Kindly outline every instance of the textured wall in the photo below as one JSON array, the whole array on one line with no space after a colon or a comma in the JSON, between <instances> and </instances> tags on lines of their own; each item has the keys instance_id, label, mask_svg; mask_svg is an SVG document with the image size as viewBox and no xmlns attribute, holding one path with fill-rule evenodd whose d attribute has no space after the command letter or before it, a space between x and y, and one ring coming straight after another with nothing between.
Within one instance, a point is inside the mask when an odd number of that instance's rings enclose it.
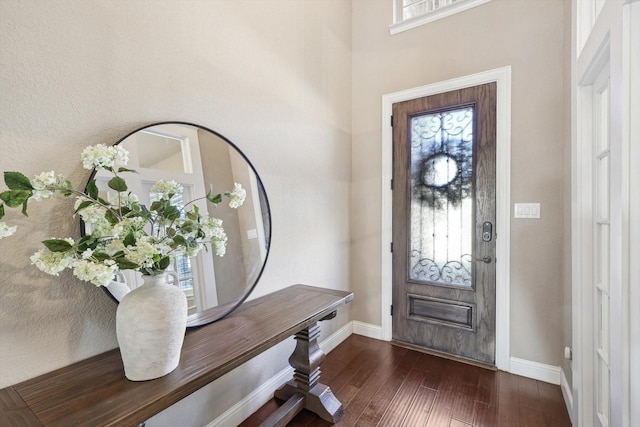
<instances>
[{"instance_id":1,"label":"textured wall","mask_svg":"<svg viewBox=\"0 0 640 427\"><path fill-rule=\"evenodd\" d=\"M176 120L193 122L214 129L231 139L246 153L262 177L271 202L273 218L272 253L256 294L264 294L297 282L342 289L349 288L349 201L351 174L351 3L343 0L293 2L285 0L255 1L107 1L61 1L1 0L0 5L0 170L20 170L31 176L51 168L65 175L78 187L89 177L78 161L83 147L97 143L112 143L135 128L157 121ZM115 306L99 289L74 279L69 273L51 278L28 264L28 258L45 238L78 234L78 224L70 219L72 204L61 200L33 205L28 220L11 213L7 219L21 226L14 237L0 240L0 388L115 347ZM146 425L205 425L287 364L292 342L287 342L176 405ZM337 319L323 323L325 336L348 321L348 310L343 310Z\"/></svg>"},{"instance_id":2,"label":"textured wall","mask_svg":"<svg viewBox=\"0 0 640 427\"><path fill-rule=\"evenodd\" d=\"M563 146L568 143L564 134L563 63L564 49L563 26L571 23L563 19L564 1L496 0L458 15L391 36L387 28L392 16L389 0L353 0L353 94L352 281L357 298L353 307L354 319L380 325L380 315L381 127L380 120L382 95L510 65L512 70L511 202L541 202L541 220L511 219L511 356L558 366L562 362L563 328L562 320L563 298Z\"/></svg>"}]
</instances>

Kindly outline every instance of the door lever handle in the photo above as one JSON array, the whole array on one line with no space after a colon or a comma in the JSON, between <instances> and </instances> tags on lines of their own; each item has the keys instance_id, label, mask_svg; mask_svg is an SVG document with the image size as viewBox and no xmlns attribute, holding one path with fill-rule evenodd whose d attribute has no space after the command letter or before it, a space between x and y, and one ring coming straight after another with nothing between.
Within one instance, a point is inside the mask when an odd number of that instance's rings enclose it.
<instances>
[{"instance_id":1,"label":"door lever handle","mask_svg":"<svg viewBox=\"0 0 640 427\"><path fill-rule=\"evenodd\" d=\"M488 264L492 262L492 257L490 256L485 256L481 258L476 258L476 261L481 261Z\"/></svg>"}]
</instances>

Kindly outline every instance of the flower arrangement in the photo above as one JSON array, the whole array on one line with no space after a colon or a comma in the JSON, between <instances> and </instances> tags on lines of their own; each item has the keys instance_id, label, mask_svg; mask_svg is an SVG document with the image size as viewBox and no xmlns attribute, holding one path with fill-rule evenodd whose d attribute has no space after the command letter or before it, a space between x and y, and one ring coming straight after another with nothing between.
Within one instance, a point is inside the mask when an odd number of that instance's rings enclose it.
<instances>
[{"instance_id":1,"label":"flower arrangement","mask_svg":"<svg viewBox=\"0 0 640 427\"><path fill-rule=\"evenodd\" d=\"M114 176L108 181L108 187L116 191L115 200L109 201L102 199L95 179L90 180L84 192L73 189L71 183L53 171L40 173L31 180L20 172L4 172L4 180L8 190L0 193L0 220L5 216L5 206L12 208L22 207L22 212L26 217L29 200L38 201L52 199L57 192L65 197L76 197L74 216L79 214L86 226L87 233L77 241L71 238L54 238L43 241L44 247L31 256L31 262L42 271L57 276L63 269L70 268L76 277L99 286L107 286L117 270L135 270L147 275L158 275L166 270L178 251L193 257L209 244L218 256L225 256L227 237L221 220L202 213L194 202L204 199L216 206L222 202L224 195L230 199L229 204L230 208L238 208L244 201L247 192L236 182L232 190L219 194L212 193L179 206L174 206L171 201L174 196L183 192L183 187L174 181L158 181L150 188L156 199L148 207L140 203L138 196L129 191L123 174L137 172L127 168L128 153L123 147L100 144L86 148L82 153L83 168L91 170L105 170ZM0 239L14 234L17 228L0 221Z\"/></svg>"}]
</instances>

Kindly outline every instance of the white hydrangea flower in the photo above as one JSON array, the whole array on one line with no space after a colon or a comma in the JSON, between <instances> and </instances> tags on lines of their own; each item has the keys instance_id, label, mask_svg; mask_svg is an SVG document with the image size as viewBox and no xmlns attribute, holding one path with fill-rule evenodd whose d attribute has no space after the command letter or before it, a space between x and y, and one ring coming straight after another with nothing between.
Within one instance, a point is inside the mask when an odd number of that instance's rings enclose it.
<instances>
[{"instance_id":1,"label":"white hydrangea flower","mask_svg":"<svg viewBox=\"0 0 640 427\"><path fill-rule=\"evenodd\" d=\"M80 259L73 262L73 274L77 277L82 280L88 281L98 286L107 286L113 278L117 266L114 264L98 263L83 259Z\"/></svg>"},{"instance_id":2,"label":"white hydrangea flower","mask_svg":"<svg viewBox=\"0 0 640 427\"><path fill-rule=\"evenodd\" d=\"M185 249L184 250L184 255L187 257L191 257L195 256L204 248L204 244L198 242L197 246L193 247L189 247Z\"/></svg>"},{"instance_id":3,"label":"white hydrangea flower","mask_svg":"<svg viewBox=\"0 0 640 427\"><path fill-rule=\"evenodd\" d=\"M183 186L173 180L169 181L161 180L154 183L150 190L150 193L158 194L161 198L168 199L169 195L182 194L183 192Z\"/></svg>"},{"instance_id":4,"label":"white hydrangea flower","mask_svg":"<svg viewBox=\"0 0 640 427\"><path fill-rule=\"evenodd\" d=\"M205 234L204 240L210 242L216 254L221 257L225 255L227 242L228 239L223 227L223 221L218 218L206 218L201 225L201 228Z\"/></svg>"},{"instance_id":5,"label":"white hydrangea flower","mask_svg":"<svg viewBox=\"0 0 640 427\"><path fill-rule=\"evenodd\" d=\"M225 234L224 239L216 239L211 242L215 250L216 255L223 257L226 253L226 249L227 237Z\"/></svg>"},{"instance_id":6,"label":"white hydrangea flower","mask_svg":"<svg viewBox=\"0 0 640 427\"><path fill-rule=\"evenodd\" d=\"M8 237L14 234L18 227L14 226L8 226L5 222L1 221L0 222L0 239L5 238L3 237Z\"/></svg>"},{"instance_id":7,"label":"white hydrangea flower","mask_svg":"<svg viewBox=\"0 0 640 427\"><path fill-rule=\"evenodd\" d=\"M105 218L106 208L94 203L82 209L78 212L84 223L88 226L90 234L96 237L110 236L112 233L112 227L108 220ZM77 209L82 202L89 199L78 197L73 208Z\"/></svg>"},{"instance_id":8,"label":"white hydrangea flower","mask_svg":"<svg viewBox=\"0 0 640 427\"><path fill-rule=\"evenodd\" d=\"M139 204L139 199L137 195L132 193L122 193L118 192L113 205L117 207L118 206L130 208L135 204Z\"/></svg>"},{"instance_id":9,"label":"white hydrangea flower","mask_svg":"<svg viewBox=\"0 0 640 427\"><path fill-rule=\"evenodd\" d=\"M236 209L242 205L246 197L246 190L238 183L234 183L234 188L229 194L230 199L229 206L234 209Z\"/></svg>"},{"instance_id":10,"label":"white hydrangea flower","mask_svg":"<svg viewBox=\"0 0 640 427\"><path fill-rule=\"evenodd\" d=\"M146 223L145 219L140 217L133 217L131 218L126 218L114 225L111 231L113 237L118 238L123 238L131 232L135 233L143 229Z\"/></svg>"},{"instance_id":11,"label":"white hydrangea flower","mask_svg":"<svg viewBox=\"0 0 640 427\"><path fill-rule=\"evenodd\" d=\"M152 238L145 236L137 239L135 246L129 246L124 248L125 256L127 259L143 267L151 267L153 264L153 260L154 256L159 255L163 256L169 253L171 249L168 245L161 243L154 242Z\"/></svg>"},{"instance_id":12,"label":"white hydrangea flower","mask_svg":"<svg viewBox=\"0 0 640 427\"><path fill-rule=\"evenodd\" d=\"M61 175L57 174L53 170L48 172L43 172L33 178L32 183L34 189L32 198L37 201L52 199L54 196L54 190L50 188L60 185L64 179Z\"/></svg>"},{"instance_id":13,"label":"white hydrangea flower","mask_svg":"<svg viewBox=\"0 0 640 427\"><path fill-rule=\"evenodd\" d=\"M84 168L90 170L97 168L113 168L117 164L125 166L129 159L127 150L126 150L120 146L107 146L103 144L97 144L97 145L86 147L81 154Z\"/></svg>"},{"instance_id":14,"label":"white hydrangea flower","mask_svg":"<svg viewBox=\"0 0 640 427\"><path fill-rule=\"evenodd\" d=\"M113 239L108 243L104 249L106 253L112 256L113 255L118 252L124 252L125 248L124 244L122 239Z\"/></svg>"},{"instance_id":15,"label":"white hydrangea flower","mask_svg":"<svg viewBox=\"0 0 640 427\"><path fill-rule=\"evenodd\" d=\"M58 273L66 268L71 267L73 263L73 255L68 252L52 252L44 248L30 256L31 263L44 272L51 275L58 276Z\"/></svg>"},{"instance_id":16,"label":"white hydrangea flower","mask_svg":"<svg viewBox=\"0 0 640 427\"><path fill-rule=\"evenodd\" d=\"M93 254L93 250L91 249L86 249L83 253L82 251L81 257L82 259L87 260L91 258Z\"/></svg>"}]
</instances>

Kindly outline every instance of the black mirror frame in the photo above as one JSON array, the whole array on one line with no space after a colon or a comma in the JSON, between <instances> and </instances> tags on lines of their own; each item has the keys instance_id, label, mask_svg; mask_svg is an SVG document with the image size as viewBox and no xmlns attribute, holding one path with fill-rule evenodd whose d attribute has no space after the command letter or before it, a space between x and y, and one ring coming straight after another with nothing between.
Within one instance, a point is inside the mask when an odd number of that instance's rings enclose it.
<instances>
[{"instance_id":1,"label":"black mirror frame","mask_svg":"<svg viewBox=\"0 0 640 427\"><path fill-rule=\"evenodd\" d=\"M242 297L237 301L215 307L208 308L200 312L188 315L186 328L193 328L203 326L225 318L243 304L254 290L262 275L266 266L270 252L272 236L271 210L267 194L261 179L254 166L245 154L241 151L237 145L221 134L201 125L188 122L178 121L164 121L162 122L155 122L133 130L112 145L118 145L131 136L136 133L149 128L162 125L184 125L189 126L203 130L215 135L234 148L239 155L245 160L255 175L259 190L264 196L264 205L266 208L269 219L268 233L266 233L266 254L261 267L254 281L247 289ZM116 303L120 303L106 287L102 287L104 292ZM84 222L80 219L81 235L85 235L86 231ZM87 185L94 178L97 170L93 170L87 181Z\"/></svg>"}]
</instances>

